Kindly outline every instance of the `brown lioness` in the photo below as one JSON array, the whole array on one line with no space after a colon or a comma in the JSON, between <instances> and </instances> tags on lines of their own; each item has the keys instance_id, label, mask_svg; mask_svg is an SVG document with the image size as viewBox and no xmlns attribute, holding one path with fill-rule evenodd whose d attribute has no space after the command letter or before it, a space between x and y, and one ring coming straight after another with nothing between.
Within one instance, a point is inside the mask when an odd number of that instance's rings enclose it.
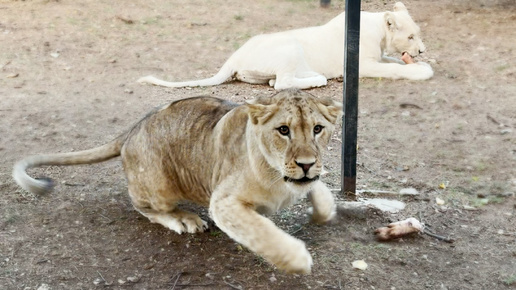
<instances>
[{"instance_id":1,"label":"brown lioness","mask_svg":"<svg viewBox=\"0 0 516 290\"><path fill-rule=\"evenodd\" d=\"M242 105L238 105L216 98L203 96L176 101L156 109L126 132L103 146L78 152L32 156L15 163L13 174L15 180L23 188L34 193L44 193L52 188L50 180L35 180L25 172L28 168L46 165L62 165L85 164L100 162L120 155L128 181L128 190L134 207L149 219L179 233L193 233L203 231L207 224L195 214L181 210L175 206L180 201L187 200L209 207L210 215L218 227L232 238L286 272L310 273L312 259L303 242L289 235L275 226L273 222L260 214L275 212L309 194L313 207L312 219L320 224L328 221L336 214L332 193L319 178L322 170L321 152L328 142L342 111L342 104L330 99L319 99L307 93L296 90L285 90L271 97L261 97Z\"/></svg>"}]
</instances>

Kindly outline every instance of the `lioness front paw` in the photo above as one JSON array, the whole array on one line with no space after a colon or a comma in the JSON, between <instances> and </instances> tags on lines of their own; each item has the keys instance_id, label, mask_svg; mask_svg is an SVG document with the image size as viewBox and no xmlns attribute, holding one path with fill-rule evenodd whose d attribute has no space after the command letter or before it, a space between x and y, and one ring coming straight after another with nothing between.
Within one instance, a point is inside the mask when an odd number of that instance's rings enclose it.
<instances>
[{"instance_id":1,"label":"lioness front paw","mask_svg":"<svg viewBox=\"0 0 516 290\"><path fill-rule=\"evenodd\" d=\"M309 212L312 216L311 221L318 224L323 224L328 222L333 219L336 215L336 207L333 195L329 189L320 181L314 188L309 197L313 205L313 208L309 208Z\"/></svg>"},{"instance_id":2,"label":"lioness front paw","mask_svg":"<svg viewBox=\"0 0 516 290\"><path fill-rule=\"evenodd\" d=\"M309 208L308 211L312 216L311 217L311 222L318 224L324 224L329 222L335 218L336 214L336 208L337 207L333 206L331 208L327 209L324 211L319 212L315 212L314 213L313 208Z\"/></svg>"},{"instance_id":3,"label":"lioness front paw","mask_svg":"<svg viewBox=\"0 0 516 290\"><path fill-rule=\"evenodd\" d=\"M292 274L310 274L313 263L312 257L306 248L303 242L293 238L293 241L288 247L284 253L280 256L278 260L273 262L279 269Z\"/></svg>"}]
</instances>

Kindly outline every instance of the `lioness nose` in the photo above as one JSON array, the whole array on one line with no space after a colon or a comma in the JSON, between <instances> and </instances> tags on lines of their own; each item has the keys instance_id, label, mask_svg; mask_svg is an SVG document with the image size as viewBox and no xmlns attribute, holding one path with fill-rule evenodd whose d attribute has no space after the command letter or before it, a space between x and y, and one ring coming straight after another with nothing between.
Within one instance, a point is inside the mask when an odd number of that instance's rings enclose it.
<instances>
[{"instance_id":1,"label":"lioness nose","mask_svg":"<svg viewBox=\"0 0 516 290\"><path fill-rule=\"evenodd\" d=\"M303 171L306 175L309 170L315 163L300 163L296 162L297 165L302 168Z\"/></svg>"}]
</instances>

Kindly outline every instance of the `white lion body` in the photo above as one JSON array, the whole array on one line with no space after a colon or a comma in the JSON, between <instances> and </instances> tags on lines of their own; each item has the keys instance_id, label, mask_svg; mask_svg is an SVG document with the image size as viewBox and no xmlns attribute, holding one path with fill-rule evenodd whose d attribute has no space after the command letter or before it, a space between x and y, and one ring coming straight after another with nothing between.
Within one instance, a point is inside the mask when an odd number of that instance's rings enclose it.
<instances>
[{"instance_id":1,"label":"white lion body","mask_svg":"<svg viewBox=\"0 0 516 290\"><path fill-rule=\"evenodd\" d=\"M141 78L138 82L171 87L209 86L221 84L232 77L244 82L255 84L262 84L267 83L277 90L289 88L297 88L304 89L323 86L327 84L327 80L343 76L344 50L344 25L345 17L342 13L324 25L255 36L248 41L230 57L215 76L206 79L181 82L168 82L149 76ZM360 77L380 77L397 79L424 80L433 77L433 70L427 63L419 62L411 64L406 64L399 59L385 56L386 54L407 52L412 56L417 56L426 49L419 35L419 28L414 22L403 4L399 2L394 5L394 12L381 12L377 13L361 12L361 26L359 70Z\"/></svg>"}]
</instances>

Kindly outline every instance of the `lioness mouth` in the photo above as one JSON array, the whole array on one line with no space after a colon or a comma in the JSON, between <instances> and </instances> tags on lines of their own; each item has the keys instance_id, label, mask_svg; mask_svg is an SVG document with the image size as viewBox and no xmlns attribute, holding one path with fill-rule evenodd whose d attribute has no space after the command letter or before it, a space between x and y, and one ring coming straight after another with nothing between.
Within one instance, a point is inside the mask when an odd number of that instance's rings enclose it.
<instances>
[{"instance_id":1,"label":"lioness mouth","mask_svg":"<svg viewBox=\"0 0 516 290\"><path fill-rule=\"evenodd\" d=\"M296 179L285 176L284 179L287 182L291 182L299 184L309 183L315 181L319 179L319 177L318 175L312 178L309 178L306 176L302 178L298 179Z\"/></svg>"}]
</instances>

